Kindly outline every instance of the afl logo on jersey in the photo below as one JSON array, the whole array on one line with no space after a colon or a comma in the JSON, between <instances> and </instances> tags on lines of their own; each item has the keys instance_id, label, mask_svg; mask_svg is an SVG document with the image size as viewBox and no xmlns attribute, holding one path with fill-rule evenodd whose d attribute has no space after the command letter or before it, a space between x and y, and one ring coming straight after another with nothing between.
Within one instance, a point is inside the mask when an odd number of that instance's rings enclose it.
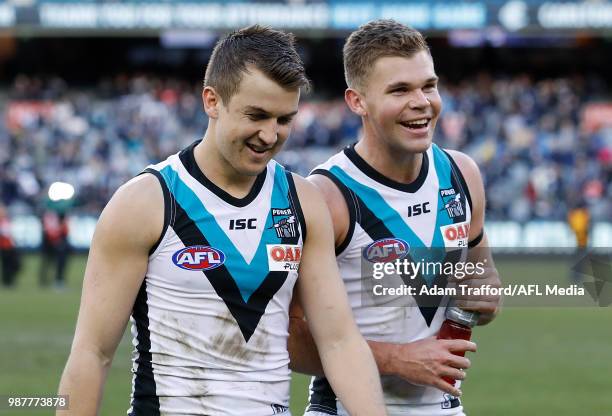
<instances>
[{"instance_id":1,"label":"afl logo on jersey","mask_svg":"<svg viewBox=\"0 0 612 416\"><path fill-rule=\"evenodd\" d=\"M209 246L191 246L182 249L173 254L172 260L175 265L183 269L187 270L202 271L214 269L224 264L225 258L225 254L219 250Z\"/></svg>"},{"instance_id":2,"label":"afl logo on jersey","mask_svg":"<svg viewBox=\"0 0 612 416\"><path fill-rule=\"evenodd\" d=\"M407 255L409 251L409 244L404 240L397 238L384 238L376 241L367 246L363 251L363 255L366 260L373 263L381 263L392 262L398 259L401 259Z\"/></svg>"}]
</instances>

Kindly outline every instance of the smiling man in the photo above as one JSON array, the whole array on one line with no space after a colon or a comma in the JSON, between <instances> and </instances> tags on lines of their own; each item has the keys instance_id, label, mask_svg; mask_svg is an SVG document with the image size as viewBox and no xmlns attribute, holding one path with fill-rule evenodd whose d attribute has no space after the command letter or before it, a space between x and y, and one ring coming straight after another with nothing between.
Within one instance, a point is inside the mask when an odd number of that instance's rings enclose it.
<instances>
[{"instance_id":1,"label":"smiling man","mask_svg":"<svg viewBox=\"0 0 612 416\"><path fill-rule=\"evenodd\" d=\"M210 121L204 139L152 167L119 189L104 210L97 225L87 265L79 316L71 353L60 384L60 394L69 395L70 410L61 414L96 415L109 366L130 314L133 338L133 387L129 415L262 415L289 414L289 360L287 346L290 301L295 287L301 298L328 377L347 409L354 415L385 415L380 384L371 352L355 326L333 255L332 227L325 203L314 185L288 172L272 159L288 138L302 87L308 83L291 35L254 25L231 34L217 43L206 71L202 100Z\"/></svg>"},{"instance_id":2,"label":"smiling man","mask_svg":"<svg viewBox=\"0 0 612 416\"><path fill-rule=\"evenodd\" d=\"M477 247L490 266L482 275L464 279L464 284L500 286L499 279L490 256L484 231L484 190L478 167L468 156L459 152L446 151L431 142L442 107L432 56L423 36L417 31L392 20L377 20L364 25L350 35L344 46L344 67L348 88L345 93L346 104L362 119L362 138L313 170L310 180L322 190L332 215L338 264L358 326L370 344L381 374L387 410L392 415L463 415L459 386L444 382L443 377L462 380L470 363L469 359L453 354L475 351L476 344L463 340L437 340L436 336L444 319L448 297L423 298L407 294L403 299L383 298L379 307L367 302L372 275L364 275L365 264L403 258L419 261L413 253L443 253L457 247ZM292 306L290 346L292 369L311 374L322 374L319 360L297 303ZM347 414L347 409L338 400L335 390L324 377L315 377L312 382L308 415ZM455 299L456 305L480 313L480 324L493 320L500 297L474 297ZM412 282L418 285L446 284L446 278L420 275ZM459 236L461 241L448 237Z\"/></svg>"}]
</instances>

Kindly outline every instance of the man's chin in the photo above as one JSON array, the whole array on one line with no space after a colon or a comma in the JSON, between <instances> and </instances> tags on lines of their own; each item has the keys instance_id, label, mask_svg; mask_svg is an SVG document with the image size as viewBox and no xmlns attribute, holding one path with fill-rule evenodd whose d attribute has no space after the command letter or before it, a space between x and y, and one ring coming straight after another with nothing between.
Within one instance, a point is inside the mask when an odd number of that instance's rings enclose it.
<instances>
[{"instance_id":1,"label":"man's chin","mask_svg":"<svg viewBox=\"0 0 612 416\"><path fill-rule=\"evenodd\" d=\"M236 170L242 175L247 176L257 176L263 172L266 168L267 164L267 161L265 164L261 164L249 163L251 164L241 166L241 168Z\"/></svg>"},{"instance_id":2,"label":"man's chin","mask_svg":"<svg viewBox=\"0 0 612 416\"><path fill-rule=\"evenodd\" d=\"M402 150L409 153L423 153L427 151L430 147L432 143L431 138L420 138L416 139L412 138L402 142Z\"/></svg>"}]
</instances>

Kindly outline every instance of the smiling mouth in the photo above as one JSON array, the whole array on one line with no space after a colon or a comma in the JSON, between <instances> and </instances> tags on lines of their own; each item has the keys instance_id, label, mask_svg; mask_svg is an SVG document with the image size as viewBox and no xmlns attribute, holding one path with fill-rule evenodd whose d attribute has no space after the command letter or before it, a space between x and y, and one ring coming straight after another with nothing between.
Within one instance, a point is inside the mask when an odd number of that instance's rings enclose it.
<instances>
[{"instance_id":1,"label":"smiling mouth","mask_svg":"<svg viewBox=\"0 0 612 416\"><path fill-rule=\"evenodd\" d=\"M430 123L431 119L427 118L411 121L404 121L400 122L401 125L409 129L417 130L420 129L428 127L429 123Z\"/></svg>"},{"instance_id":2,"label":"smiling mouth","mask_svg":"<svg viewBox=\"0 0 612 416\"><path fill-rule=\"evenodd\" d=\"M258 154L264 154L271 149L269 148L258 147L248 143L245 145L254 152Z\"/></svg>"}]
</instances>

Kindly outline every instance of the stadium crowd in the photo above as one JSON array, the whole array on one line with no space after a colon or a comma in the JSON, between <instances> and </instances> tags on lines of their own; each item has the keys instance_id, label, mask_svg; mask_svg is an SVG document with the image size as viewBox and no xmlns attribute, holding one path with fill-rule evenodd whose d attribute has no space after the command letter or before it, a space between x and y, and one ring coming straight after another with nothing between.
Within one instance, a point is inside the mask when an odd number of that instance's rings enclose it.
<instances>
[{"instance_id":1,"label":"stadium crowd","mask_svg":"<svg viewBox=\"0 0 612 416\"><path fill-rule=\"evenodd\" d=\"M61 181L73 184L77 190L75 210L80 213L97 215L119 185L138 173L149 163L159 161L202 136L207 123L200 99L201 85L146 76L122 76L101 81L94 89L71 88L61 80L19 76L11 87L0 92L0 199L14 215L37 212L42 205L50 182ZM538 219L564 220L570 207L579 203L588 203L593 221L609 220L612 216L612 126L589 130L584 128L583 111L588 103L607 99L602 81L595 77L534 80L531 76L493 77L488 74L480 74L459 83L440 82L444 108L434 140L441 146L464 151L474 158L482 170L488 197L488 219L523 221ZM303 98L291 137L278 160L302 175L341 147L354 141L359 134L360 122L348 109L342 99L324 100L311 96Z\"/></svg>"}]
</instances>

